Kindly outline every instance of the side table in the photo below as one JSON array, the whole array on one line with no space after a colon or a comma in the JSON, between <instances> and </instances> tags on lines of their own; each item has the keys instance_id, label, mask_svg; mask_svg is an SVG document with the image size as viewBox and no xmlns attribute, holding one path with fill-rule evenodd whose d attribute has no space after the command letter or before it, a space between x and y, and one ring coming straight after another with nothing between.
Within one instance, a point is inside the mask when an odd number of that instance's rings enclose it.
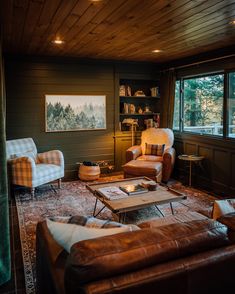
<instances>
[{"instance_id":1,"label":"side table","mask_svg":"<svg viewBox=\"0 0 235 294\"><path fill-rule=\"evenodd\" d=\"M192 170L192 162L197 163L201 166L201 162L204 158L204 156L191 155L187 155L183 154L181 155L180 155L177 157L181 160L188 161L189 163L189 186L191 186Z\"/></svg>"}]
</instances>

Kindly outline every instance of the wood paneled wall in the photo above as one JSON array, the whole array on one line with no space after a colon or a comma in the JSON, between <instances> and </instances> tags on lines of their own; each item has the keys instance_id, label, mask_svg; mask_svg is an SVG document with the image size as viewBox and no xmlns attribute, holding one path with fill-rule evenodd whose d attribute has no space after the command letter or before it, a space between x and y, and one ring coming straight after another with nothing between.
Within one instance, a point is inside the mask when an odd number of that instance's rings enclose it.
<instances>
[{"instance_id":1,"label":"wood paneled wall","mask_svg":"<svg viewBox=\"0 0 235 294\"><path fill-rule=\"evenodd\" d=\"M7 117L7 139L13 139L27 137L32 137L35 141L39 152L54 149L59 149L63 152L65 159L65 166L66 178L76 178L77 174L77 167L76 162L81 162L85 160L95 161L98 160L107 160L114 163L114 142L116 118L116 114L118 110L117 105L118 94L117 79L119 72L129 74L131 71L133 77L149 77L149 73L153 71L153 65L145 63L116 63L112 62L70 59L64 58L59 59L51 58L14 58L6 57L6 64ZM107 118L107 130L45 133L45 94L106 94Z\"/></svg>"},{"instance_id":2,"label":"wood paneled wall","mask_svg":"<svg viewBox=\"0 0 235 294\"><path fill-rule=\"evenodd\" d=\"M175 134L175 142L174 144L178 155L181 154L197 154L205 157L202 163L203 168L193 163L192 168L193 173L192 176L192 184L205 189L205 190L212 191L221 196L226 196L235 197L235 143L231 140L227 140L204 137L199 135L179 134ZM184 181L188 184L189 167L187 162L177 159L174 172L175 176L182 180L184 176Z\"/></svg>"}]
</instances>

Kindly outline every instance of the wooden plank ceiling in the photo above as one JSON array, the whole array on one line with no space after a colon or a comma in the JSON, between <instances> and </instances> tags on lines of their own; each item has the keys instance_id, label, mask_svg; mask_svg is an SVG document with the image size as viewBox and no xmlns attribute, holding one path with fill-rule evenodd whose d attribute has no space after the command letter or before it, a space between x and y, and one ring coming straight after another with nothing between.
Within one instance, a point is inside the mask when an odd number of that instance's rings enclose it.
<instances>
[{"instance_id":1,"label":"wooden plank ceiling","mask_svg":"<svg viewBox=\"0 0 235 294\"><path fill-rule=\"evenodd\" d=\"M235 17L235 0L157 0L103 0L95 3L90 0L1 0L1 16L3 39L3 49L5 53L15 54L86 57L91 58L158 62L166 62L229 46L234 45L235 35L235 26L230 23ZM57 37L65 42L61 45L56 45L51 42ZM161 53L152 53L156 49L161 50Z\"/></svg>"}]
</instances>

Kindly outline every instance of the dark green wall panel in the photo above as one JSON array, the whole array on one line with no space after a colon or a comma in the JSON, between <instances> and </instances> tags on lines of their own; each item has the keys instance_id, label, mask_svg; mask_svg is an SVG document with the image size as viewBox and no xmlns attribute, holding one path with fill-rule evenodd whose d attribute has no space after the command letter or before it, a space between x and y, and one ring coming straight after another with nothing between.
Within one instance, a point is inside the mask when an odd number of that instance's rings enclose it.
<instances>
[{"instance_id":1,"label":"dark green wall panel","mask_svg":"<svg viewBox=\"0 0 235 294\"><path fill-rule=\"evenodd\" d=\"M86 160L102 160L115 161L114 150L115 124L114 115L117 111L117 95L116 74L134 78L148 78L153 76L155 65L146 63L130 63L82 60L71 59L37 58L30 57L21 59L14 57L6 57L6 64L7 116L7 139L13 139L27 137L31 137L34 139L39 151L44 151L52 149L59 149L64 153L66 177L77 177L77 167L76 162L80 162ZM98 94L102 94L106 95L107 119L107 130L45 133L45 94Z\"/></svg>"},{"instance_id":2,"label":"dark green wall panel","mask_svg":"<svg viewBox=\"0 0 235 294\"><path fill-rule=\"evenodd\" d=\"M114 92L113 66L111 63L107 64L94 63L90 64L82 64L74 62L63 62L43 61L11 60L7 59L6 67L7 107L7 138L12 139L26 137L33 137L37 146L39 151L44 151L52 149L59 149L64 153L66 176L76 175L77 167L76 162L86 160L107 160L114 161L114 146L113 135L114 125L112 112L114 112ZM48 133L45 132L45 94L106 94L107 118L107 130Z\"/></svg>"}]
</instances>

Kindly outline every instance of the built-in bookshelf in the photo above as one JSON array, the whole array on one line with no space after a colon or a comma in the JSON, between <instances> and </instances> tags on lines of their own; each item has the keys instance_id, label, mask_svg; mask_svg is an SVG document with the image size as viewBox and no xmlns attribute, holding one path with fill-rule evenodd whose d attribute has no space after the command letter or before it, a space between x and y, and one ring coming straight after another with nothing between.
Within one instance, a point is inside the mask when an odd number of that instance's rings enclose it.
<instances>
[{"instance_id":1,"label":"built-in bookshelf","mask_svg":"<svg viewBox=\"0 0 235 294\"><path fill-rule=\"evenodd\" d=\"M158 127L160 122L160 96L159 85L158 81L148 80L131 80L121 79L119 87L119 103L120 107L119 112L119 127L121 131L129 131L133 127L137 131L141 131L149 127Z\"/></svg>"}]
</instances>

